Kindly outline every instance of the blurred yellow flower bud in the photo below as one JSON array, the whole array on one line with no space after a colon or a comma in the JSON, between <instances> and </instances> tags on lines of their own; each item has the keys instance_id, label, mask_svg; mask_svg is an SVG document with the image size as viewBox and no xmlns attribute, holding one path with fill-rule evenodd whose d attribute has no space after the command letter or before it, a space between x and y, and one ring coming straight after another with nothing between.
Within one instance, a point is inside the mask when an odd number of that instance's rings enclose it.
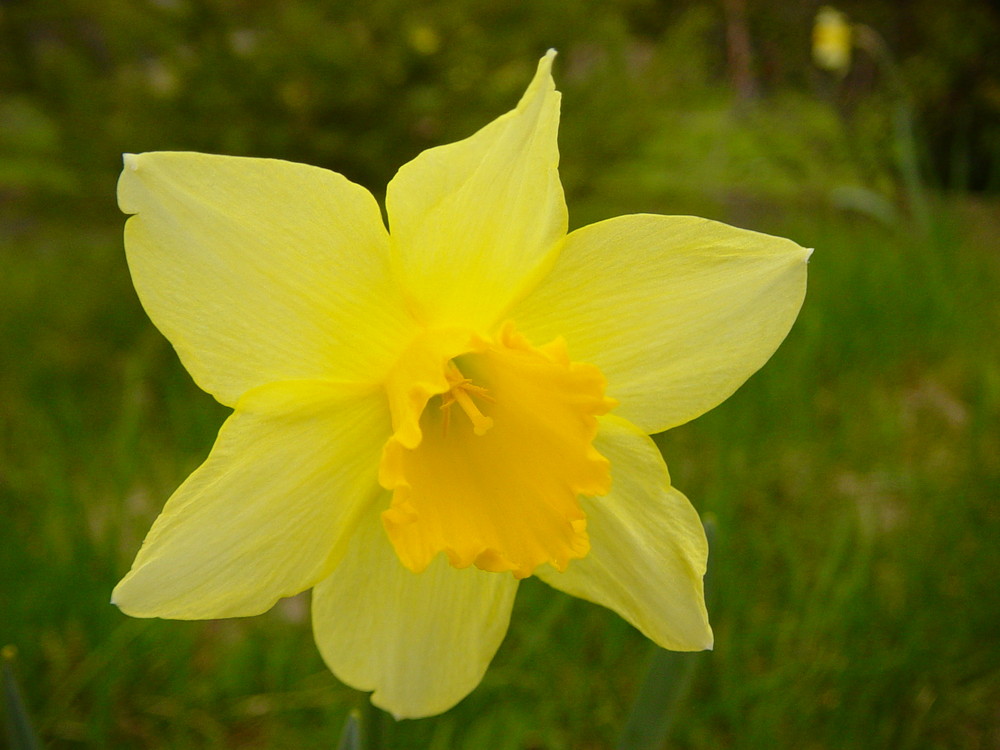
<instances>
[{"instance_id":1,"label":"blurred yellow flower bud","mask_svg":"<svg viewBox=\"0 0 1000 750\"><path fill-rule=\"evenodd\" d=\"M852 29L845 14L829 6L824 6L818 11L813 30L813 60L818 67L844 75L850 67L852 40Z\"/></svg>"}]
</instances>

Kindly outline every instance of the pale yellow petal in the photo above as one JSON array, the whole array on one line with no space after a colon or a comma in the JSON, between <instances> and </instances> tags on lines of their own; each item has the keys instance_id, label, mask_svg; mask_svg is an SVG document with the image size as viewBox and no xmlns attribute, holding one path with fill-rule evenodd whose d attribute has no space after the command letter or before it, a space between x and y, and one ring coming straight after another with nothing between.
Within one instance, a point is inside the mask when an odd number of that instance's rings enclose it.
<instances>
[{"instance_id":1,"label":"pale yellow petal","mask_svg":"<svg viewBox=\"0 0 1000 750\"><path fill-rule=\"evenodd\" d=\"M769 358L786 335L799 311L806 289L806 261L810 252L790 241L697 218L632 214L588 226L570 234L550 275L510 314L516 325L531 341L546 341L557 335L565 337L572 360L596 364L608 381L607 394L621 402L615 413L635 423L648 433L659 432L691 420L723 401Z\"/></svg>"},{"instance_id":2,"label":"pale yellow petal","mask_svg":"<svg viewBox=\"0 0 1000 750\"><path fill-rule=\"evenodd\" d=\"M520 293L536 281L556 243L566 234L567 214L558 172L557 135L560 97L550 74L554 51L540 61L537 73L516 109L507 113L463 141L428 150L401 168L388 187L387 210L392 236L394 262L417 315L431 326L461 325L482 331L498 319Z\"/></svg>"},{"instance_id":3,"label":"pale yellow petal","mask_svg":"<svg viewBox=\"0 0 1000 750\"><path fill-rule=\"evenodd\" d=\"M134 284L148 315L174 346L197 383L230 407L249 388L275 380L312 378L372 382L385 374L413 330L388 269L388 238L376 201L366 190L327 170L276 160L161 152L127 156L117 192L121 209L135 215L126 223L125 246Z\"/></svg>"},{"instance_id":4,"label":"pale yellow petal","mask_svg":"<svg viewBox=\"0 0 1000 750\"><path fill-rule=\"evenodd\" d=\"M704 600L703 586L708 550L704 530L697 513L682 493L671 487L666 467L653 441L639 429L616 416L599 417L601 426L594 446L612 462L612 492L602 497L580 499L587 516L592 551L585 559L573 561L563 573L541 566L535 574L551 585L567 593L601 604L615 611L661 647L685 652L711 648L713 640Z\"/></svg>"},{"instance_id":5,"label":"pale yellow petal","mask_svg":"<svg viewBox=\"0 0 1000 750\"><path fill-rule=\"evenodd\" d=\"M488 573L472 567L459 570L450 566L443 554L419 575L403 567L388 540L376 512L361 521L346 557L328 578L315 587L313 597L313 623L315 639L327 664L339 679L358 690L375 691L371 701L400 718L416 718L440 713L449 709L478 685L506 632L518 583L508 574Z\"/></svg>"},{"instance_id":6,"label":"pale yellow petal","mask_svg":"<svg viewBox=\"0 0 1000 750\"><path fill-rule=\"evenodd\" d=\"M175 492L152 527L128 575L116 586L112 601L132 616L194 619L252 615L267 611L279 598L302 592L327 575L342 555L359 516L382 491L376 483L380 450L391 429L384 394L315 381L290 381L255 388L240 399L235 413L226 421L207 460Z\"/></svg>"}]
</instances>

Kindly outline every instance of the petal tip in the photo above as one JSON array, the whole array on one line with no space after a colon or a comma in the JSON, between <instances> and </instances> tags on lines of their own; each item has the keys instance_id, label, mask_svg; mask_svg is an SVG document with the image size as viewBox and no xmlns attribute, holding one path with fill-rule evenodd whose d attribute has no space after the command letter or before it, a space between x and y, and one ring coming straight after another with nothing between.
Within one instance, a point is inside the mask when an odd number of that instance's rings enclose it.
<instances>
[{"instance_id":1,"label":"petal tip","mask_svg":"<svg viewBox=\"0 0 1000 750\"><path fill-rule=\"evenodd\" d=\"M123 579L113 588L110 599L110 603L118 607L121 608L121 589L125 579Z\"/></svg>"},{"instance_id":2,"label":"petal tip","mask_svg":"<svg viewBox=\"0 0 1000 750\"><path fill-rule=\"evenodd\" d=\"M554 60L558 53L555 48L549 48L539 61L536 74L537 77L545 76L551 80L551 71Z\"/></svg>"},{"instance_id":3,"label":"petal tip","mask_svg":"<svg viewBox=\"0 0 1000 750\"><path fill-rule=\"evenodd\" d=\"M449 703L437 703L429 706L419 705L414 705L404 708L395 697L383 695L385 691L376 689L371 695L369 699L373 705L390 714L395 721L419 719L426 718L442 714L454 707L465 696Z\"/></svg>"},{"instance_id":4,"label":"petal tip","mask_svg":"<svg viewBox=\"0 0 1000 750\"><path fill-rule=\"evenodd\" d=\"M705 651L714 651L714 631L710 622L707 609L704 612L704 618L703 625L704 631L700 643L697 647L698 650Z\"/></svg>"},{"instance_id":5,"label":"petal tip","mask_svg":"<svg viewBox=\"0 0 1000 750\"><path fill-rule=\"evenodd\" d=\"M123 162L123 170L117 182L117 199L120 210L124 213L131 215L138 213L138 207L132 199L134 191L131 187L130 183L137 178L133 176L139 169L139 155L131 153L122 154Z\"/></svg>"},{"instance_id":6,"label":"petal tip","mask_svg":"<svg viewBox=\"0 0 1000 750\"><path fill-rule=\"evenodd\" d=\"M110 602L113 606L117 607L122 614L132 617L142 617L146 616L140 613L127 601L127 597L123 597L121 590L122 582L117 585L113 590L111 595Z\"/></svg>"},{"instance_id":7,"label":"petal tip","mask_svg":"<svg viewBox=\"0 0 1000 750\"><path fill-rule=\"evenodd\" d=\"M112 591L111 596L110 603L116 607L124 614L131 617L149 617L148 610L137 605L135 594L134 587L129 585L133 579L133 571L131 571L123 579L119 581ZM129 589L132 589L131 596Z\"/></svg>"},{"instance_id":8,"label":"petal tip","mask_svg":"<svg viewBox=\"0 0 1000 750\"><path fill-rule=\"evenodd\" d=\"M522 111L528 107L529 102L538 97L540 101L544 101L547 95L554 95L558 97L554 80L552 76L552 65L558 51L551 47L539 61L535 75L521 99L516 109Z\"/></svg>"}]
</instances>

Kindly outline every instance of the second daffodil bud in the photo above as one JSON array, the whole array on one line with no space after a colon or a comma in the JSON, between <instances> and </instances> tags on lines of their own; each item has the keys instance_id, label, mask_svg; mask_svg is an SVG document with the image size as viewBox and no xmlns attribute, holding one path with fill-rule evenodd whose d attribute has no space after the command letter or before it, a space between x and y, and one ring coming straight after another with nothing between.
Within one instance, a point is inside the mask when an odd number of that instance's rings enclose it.
<instances>
[{"instance_id":1,"label":"second daffodil bud","mask_svg":"<svg viewBox=\"0 0 1000 750\"><path fill-rule=\"evenodd\" d=\"M850 68L852 41L852 28L845 14L829 6L824 6L818 11L813 30L812 51L814 63L822 69L845 75Z\"/></svg>"}]
</instances>

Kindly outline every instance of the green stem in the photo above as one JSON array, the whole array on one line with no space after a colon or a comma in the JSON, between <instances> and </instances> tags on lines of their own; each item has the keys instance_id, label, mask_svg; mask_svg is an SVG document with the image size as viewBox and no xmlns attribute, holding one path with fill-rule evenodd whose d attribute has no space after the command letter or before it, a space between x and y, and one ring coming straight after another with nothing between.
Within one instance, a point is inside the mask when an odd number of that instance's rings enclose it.
<instances>
[{"instance_id":1,"label":"green stem","mask_svg":"<svg viewBox=\"0 0 1000 750\"><path fill-rule=\"evenodd\" d=\"M896 162L906 193L911 215L922 233L926 235L930 225L930 211L919 167L918 153L914 131L912 107L908 89L887 43L875 29L864 24L856 24L855 29L856 46L867 51L883 68L892 93L896 101L893 117Z\"/></svg>"},{"instance_id":2,"label":"green stem","mask_svg":"<svg viewBox=\"0 0 1000 750\"><path fill-rule=\"evenodd\" d=\"M671 652L657 647L618 744L616 750L657 750L663 746L678 716L679 708L689 691L698 667L702 660L699 654ZM715 523L713 518L705 518L703 521L710 548L715 537ZM709 576L706 570L705 583L706 600L709 594Z\"/></svg>"}]
</instances>

